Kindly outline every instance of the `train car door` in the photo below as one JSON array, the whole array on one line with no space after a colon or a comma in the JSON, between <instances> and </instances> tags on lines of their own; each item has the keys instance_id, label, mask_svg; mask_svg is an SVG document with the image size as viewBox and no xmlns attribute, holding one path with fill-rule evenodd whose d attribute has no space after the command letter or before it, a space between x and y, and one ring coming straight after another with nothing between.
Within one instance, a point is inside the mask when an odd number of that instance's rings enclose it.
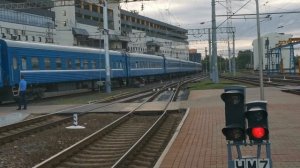
<instances>
[{"instance_id":1,"label":"train car door","mask_svg":"<svg viewBox=\"0 0 300 168\"><path fill-rule=\"evenodd\" d=\"M3 85L3 78L2 71L3 73L2 68L2 48L0 43L0 86L2 89Z\"/></svg>"},{"instance_id":2,"label":"train car door","mask_svg":"<svg viewBox=\"0 0 300 168\"><path fill-rule=\"evenodd\" d=\"M126 75L126 82L128 85L130 74L131 76L130 71L130 57L129 53L125 52L124 51L125 61Z\"/></svg>"},{"instance_id":3,"label":"train car door","mask_svg":"<svg viewBox=\"0 0 300 168\"><path fill-rule=\"evenodd\" d=\"M20 67L19 60L16 54L13 54L11 65L10 68L11 66L11 72L12 72L11 76L11 80L12 84L15 84L19 82L20 78Z\"/></svg>"}]
</instances>

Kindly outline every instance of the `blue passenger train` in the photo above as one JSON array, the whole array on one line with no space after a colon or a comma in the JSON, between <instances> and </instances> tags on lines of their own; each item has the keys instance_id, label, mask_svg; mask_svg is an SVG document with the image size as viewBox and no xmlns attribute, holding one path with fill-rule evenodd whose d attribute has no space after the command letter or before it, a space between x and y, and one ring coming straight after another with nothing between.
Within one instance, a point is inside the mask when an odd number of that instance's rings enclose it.
<instances>
[{"instance_id":1,"label":"blue passenger train","mask_svg":"<svg viewBox=\"0 0 300 168\"><path fill-rule=\"evenodd\" d=\"M105 81L105 52L101 49L97 49L69 46L63 46L48 44L33 43L7 40L0 39L0 101L9 100L13 99L12 89L18 86L21 74L24 76L28 84L29 92L31 96L36 96L43 97L43 93L54 91L61 91L69 89L80 89L84 88L93 89L97 86L97 81ZM127 81L128 83L141 77L148 79L153 78L161 78L168 75L192 73L201 71L201 64L193 62L159 56L135 53L130 53L114 51L109 51L112 82L121 83Z\"/></svg>"}]
</instances>

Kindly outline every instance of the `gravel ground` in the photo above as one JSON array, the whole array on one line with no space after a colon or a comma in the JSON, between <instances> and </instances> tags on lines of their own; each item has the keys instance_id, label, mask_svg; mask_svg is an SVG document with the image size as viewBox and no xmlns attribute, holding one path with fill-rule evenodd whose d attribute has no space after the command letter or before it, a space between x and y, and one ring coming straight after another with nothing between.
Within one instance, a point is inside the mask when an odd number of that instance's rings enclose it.
<instances>
[{"instance_id":1,"label":"gravel ground","mask_svg":"<svg viewBox=\"0 0 300 168\"><path fill-rule=\"evenodd\" d=\"M118 118L124 114L96 114L94 113L79 117L79 125L82 125L86 127L86 129L82 129L76 130L66 129L65 127L72 125L72 123L65 124L60 126L37 133L6 144L0 146L0 168L28 168L33 166L48 158L53 155L57 153L63 149L68 147L88 135L105 126L114 120Z\"/></svg>"}]
</instances>

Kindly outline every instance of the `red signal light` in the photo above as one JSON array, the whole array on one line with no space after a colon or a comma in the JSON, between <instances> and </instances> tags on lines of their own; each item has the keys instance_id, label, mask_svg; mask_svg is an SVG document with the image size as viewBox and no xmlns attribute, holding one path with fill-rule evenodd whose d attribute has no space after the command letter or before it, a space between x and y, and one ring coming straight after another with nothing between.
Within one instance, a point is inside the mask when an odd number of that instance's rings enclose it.
<instances>
[{"instance_id":1,"label":"red signal light","mask_svg":"<svg viewBox=\"0 0 300 168\"><path fill-rule=\"evenodd\" d=\"M265 136L266 132L264 128L262 127L254 127L256 128L252 128L251 132L253 137L257 139L263 138Z\"/></svg>"}]
</instances>

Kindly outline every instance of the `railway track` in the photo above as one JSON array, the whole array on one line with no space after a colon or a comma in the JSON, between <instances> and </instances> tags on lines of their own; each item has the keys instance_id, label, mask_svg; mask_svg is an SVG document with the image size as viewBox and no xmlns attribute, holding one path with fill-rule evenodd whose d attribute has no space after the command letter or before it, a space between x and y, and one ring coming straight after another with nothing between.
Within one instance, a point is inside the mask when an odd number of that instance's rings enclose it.
<instances>
[{"instance_id":1,"label":"railway track","mask_svg":"<svg viewBox=\"0 0 300 168\"><path fill-rule=\"evenodd\" d=\"M120 102L127 102L145 97L150 96L158 93L152 92L152 88L142 92L138 92L122 94L114 96L97 101L89 102L89 104L79 106L64 110L49 114L44 115L34 118L6 126L0 127L0 144L2 144L13 141L22 137L30 135L36 132L40 131L66 123L70 123L74 117L70 116L75 112L80 113L81 116L93 110L113 105ZM105 102L111 102L104 105L97 105L98 103L102 103ZM166 85L169 86L171 85ZM65 113L70 113L68 114Z\"/></svg>"},{"instance_id":2,"label":"railway track","mask_svg":"<svg viewBox=\"0 0 300 168\"><path fill-rule=\"evenodd\" d=\"M137 115L131 114L133 115L128 115L128 119L122 123L112 130L107 132L107 133L103 138L100 133L93 136L85 141L81 141L80 143L76 144L76 149L75 154L68 156L71 152L62 154L66 156L60 156L59 159L64 158L66 159L59 161L59 164L54 166L57 167L110 167L131 147L145 132L154 123L158 116L147 116ZM87 141L94 141L92 142L85 142Z\"/></svg>"},{"instance_id":3,"label":"railway track","mask_svg":"<svg viewBox=\"0 0 300 168\"><path fill-rule=\"evenodd\" d=\"M61 130L65 130L66 125L68 126L71 124L72 118L69 114L76 112L86 114L80 117L80 121L83 121L86 123L91 123L87 120L84 121L84 117L85 118L92 118L97 120L92 121L94 123L98 120L105 120L104 124L100 125L97 127L89 125L89 128L83 135L86 136L91 134L100 128L102 128L108 125L118 118L122 116L124 117L124 114L120 114L112 116L114 114L110 114L111 117L107 116L103 118L101 114L99 119L97 119L99 115L96 116L96 113L91 114L87 113L87 112L100 107L103 105L97 103L103 101L94 101L89 104L58 112L55 114L50 114L27 120L23 122L0 128L0 138L3 134L3 137L7 136L6 139L1 141L1 137L0 140L1 144L0 147L5 150L11 143L6 142L13 142L13 144L19 144L23 142L28 143L32 137L37 137L40 135L44 135L48 132L55 132L56 129ZM25 164L31 167L50 156L62 149L66 148L71 146L63 142L70 142L70 144L74 144L76 140L84 139L83 136L75 137L70 140L71 137L66 138L66 140L62 139L57 139L54 143L58 142L57 147L53 148L50 144L42 148L56 149L51 151L51 155L43 154L43 158L39 158L38 156L30 157L30 155L27 157L26 155L26 160L33 160L29 163ZM125 102L130 101L130 99L134 100L139 99L137 93L134 93L135 96L129 97L125 95L121 95L119 100L115 95L113 98L103 100L107 102L114 100L112 103L105 103L105 106L114 104L114 102ZM175 83L171 85L164 86L164 89L160 88L158 92L158 88L154 93L151 88L151 93L153 94L160 95L164 90L169 90L170 93L170 88L173 88ZM9 167L16 165L8 163L10 157L2 157L1 161L0 166L10 165ZM152 114L148 113L142 117L149 117L149 116L158 118L160 113L156 113ZM179 114L177 113L172 115L168 114L165 116L176 116L179 122L182 113ZM147 101L151 101L155 99L153 95L153 97L149 97ZM143 96L149 95L150 91L140 95ZM142 116L138 112L133 115ZM175 93L176 97L172 99L174 100L176 98L178 93ZM63 131L59 131L59 136L62 132L63 135ZM59 121L62 123L54 123ZM61 143L65 145L60 146ZM76 135L74 134L68 134L69 135ZM65 114L60 114L63 112ZM8 134L12 134L11 136Z\"/></svg>"},{"instance_id":4,"label":"railway track","mask_svg":"<svg viewBox=\"0 0 300 168\"><path fill-rule=\"evenodd\" d=\"M168 139L172 134L172 129L173 131L180 118L178 113L173 114L167 110L170 102L172 102L178 94L181 85L178 85L170 100L164 109L164 111L160 113L154 112L144 113L138 113L134 110L102 129L89 136L37 165L33 168L46 167L58 167L62 168L71 167L125 167L129 165L143 165L146 167L151 167L156 159L160 156L160 153L168 141ZM143 153L142 157L132 157L137 155L137 153Z\"/></svg>"},{"instance_id":5,"label":"railway track","mask_svg":"<svg viewBox=\"0 0 300 168\"><path fill-rule=\"evenodd\" d=\"M257 77L233 77L225 76L221 76L221 78L231 80L240 82L250 84L255 86L259 86L260 82L259 83L259 78ZM278 82L272 82L267 80L269 79L264 79L264 85L267 86L284 86L285 84Z\"/></svg>"}]
</instances>

